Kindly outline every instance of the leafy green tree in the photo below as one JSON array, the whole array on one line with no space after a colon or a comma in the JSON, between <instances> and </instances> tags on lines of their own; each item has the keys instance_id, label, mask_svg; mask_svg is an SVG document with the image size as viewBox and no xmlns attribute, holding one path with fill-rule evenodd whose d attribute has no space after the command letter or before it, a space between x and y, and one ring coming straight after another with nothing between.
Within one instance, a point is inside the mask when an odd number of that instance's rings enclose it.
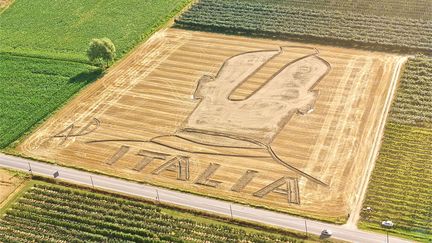
<instances>
[{"instance_id":1,"label":"leafy green tree","mask_svg":"<svg viewBox=\"0 0 432 243\"><path fill-rule=\"evenodd\" d=\"M103 68L104 68L108 67L110 63L114 60L116 54L116 50L115 46L111 40L107 38L103 38L99 39L94 39L90 42L89 47L87 51L87 55L90 61L91 62L95 64L99 65Z\"/></svg>"}]
</instances>

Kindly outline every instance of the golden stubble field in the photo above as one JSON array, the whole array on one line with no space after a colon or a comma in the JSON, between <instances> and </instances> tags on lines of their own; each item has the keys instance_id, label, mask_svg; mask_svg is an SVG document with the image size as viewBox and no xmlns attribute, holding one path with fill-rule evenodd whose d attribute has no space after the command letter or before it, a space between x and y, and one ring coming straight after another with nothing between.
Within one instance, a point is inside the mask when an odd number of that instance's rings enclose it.
<instances>
[{"instance_id":1,"label":"golden stubble field","mask_svg":"<svg viewBox=\"0 0 432 243\"><path fill-rule=\"evenodd\" d=\"M363 184L366 172L373 163L375 147L380 139L379 128L383 120L396 80L392 78L401 57L390 54L297 43L239 37L174 29L168 29L155 35L112 69L101 79L87 88L19 145L17 150L27 156L71 166L168 187L320 218L343 219L350 213Z\"/></svg>"}]
</instances>

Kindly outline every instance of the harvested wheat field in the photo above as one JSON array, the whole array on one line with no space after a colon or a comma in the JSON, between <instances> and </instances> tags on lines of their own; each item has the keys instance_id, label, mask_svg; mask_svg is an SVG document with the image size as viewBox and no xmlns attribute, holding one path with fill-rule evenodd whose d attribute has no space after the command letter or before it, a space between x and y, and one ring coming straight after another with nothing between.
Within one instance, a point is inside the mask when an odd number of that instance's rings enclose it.
<instances>
[{"instance_id":1,"label":"harvested wheat field","mask_svg":"<svg viewBox=\"0 0 432 243\"><path fill-rule=\"evenodd\" d=\"M358 195L362 190L368 170L373 163L382 131L381 127L397 81L398 67L405 58L396 55L339 48L260 39L255 39L173 29L169 29L158 33L110 71L107 75L86 89L63 109L45 123L17 147L18 151L28 156L135 180L270 208L336 221L343 221L353 208Z\"/></svg>"}]
</instances>

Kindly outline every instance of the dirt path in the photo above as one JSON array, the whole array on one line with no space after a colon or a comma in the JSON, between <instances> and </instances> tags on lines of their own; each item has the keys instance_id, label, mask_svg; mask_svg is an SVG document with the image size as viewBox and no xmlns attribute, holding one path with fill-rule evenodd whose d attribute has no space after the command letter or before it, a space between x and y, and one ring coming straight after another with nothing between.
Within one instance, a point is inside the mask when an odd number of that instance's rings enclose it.
<instances>
[{"instance_id":1,"label":"dirt path","mask_svg":"<svg viewBox=\"0 0 432 243\"><path fill-rule=\"evenodd\" d=\"M387 120L389 111L391 107L392 101L394 97L397 90L398 83L400 76L401 69L406 61L407 61L408 57L401 57L398 61L395 67L391 81L391 86L388 92L387 98L384 106L385 108L382 113L382 117L381 122L375 136L373 148L367 163L368 165L366 169L365 175L362 179L360 188L357 193L356 201L347 222L344 226L351 228L356 228L361 212L364 199L367 189L376 161L378 157L381 144L384 133L385 127Z\"/></svg>"}]
</instances>

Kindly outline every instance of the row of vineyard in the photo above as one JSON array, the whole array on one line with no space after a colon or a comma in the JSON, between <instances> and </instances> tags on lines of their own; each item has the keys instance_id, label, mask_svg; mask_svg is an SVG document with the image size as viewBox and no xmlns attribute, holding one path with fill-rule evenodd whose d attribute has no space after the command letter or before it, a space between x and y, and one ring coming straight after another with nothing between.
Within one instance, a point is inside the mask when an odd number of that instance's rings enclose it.
<instances>
[{"instance_id":1,"label":"row of vineyard","mask_svg":"<svg viewBox=\"0 0 432 243\"><path fill-rule=\"evenodd\" d=\"M241 228L219 223L198 222L194 220L170 215L158 207L141 202L132 200L54 185L38 184L25 193L0 221L0 238L2 242L29 242L33 241L54 242L122 242L128 241L133 242L301 242L281 235L261 232L246 231Z\"/></svg>"},{"instance_id":2,"label":"row of vineyard","mask_svg":"<svg viewBox=\"0 0 432 243\"><path fill-rule=\"evenodd\" d=\"M432 88L432 58L420 56L408 61L405 71L402 77L400 86L390 114L378 160L377 161L363 206L372 208L372 212L364 210L361 214L361 226L366 228L380 230L380 221L389 220L395 222L394 233L421 241L428 242L432 241L432 127L432 104L431 100Z\"/></svg>"},{"instance_id":3,"label":"row of vineyard","mask_svg":"<svg viewBox=\"0 0 432 243\"><path fill-rule=\"evenodd\" d=\"M432 59L422 56L412 59L407 63L400 85L396 99L393 105L390 120L396 123L407 124L421 126L427 126L432 124Z\"/></svg>"},{"instance_id":4,"label":"row of vineyard","mask_svg":"<svg viewBox=\"0 0 432 243\"><path fill-rule=\"evenodd\" d=\"M284 0L246 0L249 2L268 4L276 4L295 7L314 9L322 9L354 12L364 14L370 14L396 17L427 19L432 20L432 5L430 0L348 0L316 0L312 1L308 0L292 0L288 1Z\"/></svg>"},{"instance_id":5,"label":"row of vineyard","mask_svg":"<svg viewBox=\"0 0 432 243\"><path fill-rule=\"evenodd\" d=\"M327 43L343 45L361 45L375 48L425 52L432 51L432 20L413 19L361 14L343 11L300 8L282 5L253 3L242 1L218 0L201 0L179 18L176 23L176 27L206 31L283 38L296 38L309 41L313 40Z\"/></svg>"}]
</instances>

